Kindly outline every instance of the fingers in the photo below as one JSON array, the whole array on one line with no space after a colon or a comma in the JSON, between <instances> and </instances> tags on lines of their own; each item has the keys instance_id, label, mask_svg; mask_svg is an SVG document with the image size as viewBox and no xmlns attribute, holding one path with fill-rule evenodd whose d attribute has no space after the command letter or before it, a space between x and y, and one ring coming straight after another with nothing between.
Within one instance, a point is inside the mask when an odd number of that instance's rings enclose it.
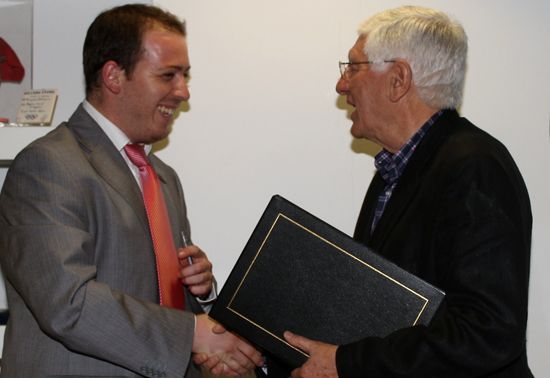
<instances>
[{"instance_id":1,"label":"fingers","mask_svg":"<svg viewBox=\"0 0 550 378\"><path fill-rule=\"evenodd\" d=\"M205 298L208 297L213 289L213 278L212 274L208 274L204 274L198 275L182 279L182 282L195 297Z\"/></svg>"},{"instance_id":2,"label":"fingers","mask_svg":"<svg viewBox=\"0 0 550 378\"><path fill-rule=\"evenodd\" d=\"M206 360L202 365L202 366L206 368L210 371L215 375L234 376L238 377L241 373L238 372L232 369L222 360L217 356L212 356ZM194 360L195 362L195 357Z\"/></svg>"},{"instance_id":3,"label":"fingers","mask_svg":"<svg viewBox=\"0 0 550 378\"><path fill-rule=\"evenodd\" d=\"M211 287L213 279L213 275L211 271L203 269L199 266L195 266L195 264L187 268L180 269L180 276L181 282L185 285L189 287L205 285L209 285Z\"/></svg>"},{"instance_id":4,"label":"fingers","mask_svg":"<svg viewBox=\"0 0 550 378\"><path fill-rule=\"evenodd\" d=\"M309 357L305 364L291 372L291 377L294 378L319 377L334 378L338 377L338 374L336 366L336 353L338 346L309 339L292 333L287 331L284 334L285 339L292 345L304 351L309 354Z\"/></svg>"},{"instance_id":5,"label":"fingers","mask_svg":"<svg viewBox=\"0 0 550 378\"><path fill-rule=\"evenodd\" d=\"M244 341L242 341L237 348L250 362L250 367L251 369L257 366L259 367L263 365L263 359L262 355L258 350L248 343Z\"/></svg>"},{"instance_id":6,"label":"fingers","mask_svg":"<svg viewBox=\"0 0 550 378\"><path fill-rule=\"evenodd\" d=\"M251 345L231 332L226 331L224 327L220 325L211 319L205 314L196 315L196 328L193 345L193 351L198 355L194 356L194 362L207 368L215 373L234 374L243 374L251 370L256 366L261 366L263 362L260 352Z\"/></svg>"},{"instance_id":7,"label":"fingers","mask_svg":"<svg viewBox=\"0 0 550 378\"><path fill-rule=\"evenodd\" d=\"M237 376L246 372L247 371L239 368L242 372L240 373L232 369L221 357L217 355L213 355L209 356L203 353L198 353L193 356L193 362L198 365L203 367L215 374L223 374L227 376ZM239 367L239 364L233 366Z\"/></svg>"},{"instance_id":8,"label":"fingers","mask_svg":"<svg viewBox=\"0 0 550 378\"><path fill-rule=\"evenodd\" d=\"M232 338L231 344L234 346L224 352L221 358L225 364L233 370L242 374L254 369L255 366L260 366L264 363L260 352L258 351L252 346L245 341L239 338L235 335L227 331L226 336Z\"/></svg>"},{"instance_id":9,"label":"fingers","mask_svg":"<svg viewBox=\"0 0 550 378\"><path fill-rule=\"evenodd\" d=\"M298 369L294 369L291 373L291 378L300 378L301 376L301 368L296 368Z\"/></svg>"},{"instance_id":10,"label":"fingers","mask_svg":"<svg viewBox=\"0 0 550 378\"><path fill-rule=\"evenodd\" d=\"M253 369L254 366L245 356L237 354L233 354L230 356L224 356L223 363L230 369L235 372L239 374L244 374Z\"/></svg>"},{"instance_id":11,"label":"fingers","mask_svg":"<svg viewBox=\"0 0 550 378\"><path fill-rule=\"evenodd\" d=\"M203 353L193 354L193 362L198 365L202 365L207 363L208 359L208 356L205 354Z\"/></svg>"},{"instance_id":12,"label":"fingers","mask_svg":"<svg viewBox=\"0 0 550 378\"><path fill-rule=\"evenodd\" d=\"M214 375L220 375L234 377L238 377L242 374L245 374L243 373L239 373L230 368L226 363L222 362L213 369L211 370Z\"/></svg>"},{"instance_id":13,"label":"fingers","mask_svg":"<svg viewBox=\"0 0 550 378\"><path fill-rule=\"evenodd\" d=\"M285 331L283 335L287 342L299 349L300 349L309 354L311 351L314 341L313 341L302 336L296 335L289 331Z\"/></svg>"},{"instance_id":14,"label":"fingers","mask_svg":"<svg viewBox=\"0 0 550 378\"><path fill-rule=\"evenodd\" d=\"M225 332L226 332L226 330L224 326L218 323L217 323L213 326L212 331L213 333L217 334L221 334Z\"/></svg>"},{"instance_id":15,"label":"fingers","mask_svg":"<svg viewBox=\"0 0 550 378\"><path fill-rule=\"evenodd\" d=\"M261 353L248 343L227 331L227 335L232 337L234 346L225 352L221 358L231 369L241 374L243 374L253 369L257 366L262 366L263 360Z\"/></svg>"},{"instance_id":16,"label":"fingers","mask_svg":"<svg viewBox=\"0 0 550 378\"><path fill-rule=\"evenodd\" d=\"M180 263L183 267L190 265L189 256L191 259L191 265L203 260L208 261L208 259L204 251L199 247L195 245L191 245L186 247L178 249L178 256Z\"/></svg>"},{"instance_id":17,"label":"fingers","mask_svg":"<svg viewBox=\"0 0 550 378\"><path fill-rule=\"evenodd\" d=\"M220 374L224 371L223 365L223 361L216 355L209 356L205 354L197 354L193 356L193 360L196 364L205 368L215 374Z\"/></svg>"},{"instance_id":18,"label":"fingers","mask_svg":"<svg viewBox=\"0 0 550 378\"><path fill-rule=\"evenodd\" d=\"M203 366L211 370L222 361L221 360L217 355L207 356L209 355L202 353L198 353L200 354L195 354L193 357L193 362L199 366Z\"/></svg>"},{"instance_id":19,"label":"fingers","mask_svg":"<svg viewBox=\"0 0 550 378\"><path fill-rule=\"evenodd\" d=\"M178 256L181 268L179 275L182 283L187 286L191 293L196 296L203 297L208 296L212 289L213 282L212 265L203 251L198 246L192 245L185 248L180 248L178 251ZM189 257L193 260L191 265L188 260Z\"/></svg>"}]
</instances>

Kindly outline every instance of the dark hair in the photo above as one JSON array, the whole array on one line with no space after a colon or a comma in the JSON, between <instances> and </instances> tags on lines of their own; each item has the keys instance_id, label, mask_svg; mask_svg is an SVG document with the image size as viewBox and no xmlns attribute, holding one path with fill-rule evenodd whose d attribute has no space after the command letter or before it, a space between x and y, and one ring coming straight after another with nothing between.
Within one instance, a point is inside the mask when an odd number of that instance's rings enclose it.
<instances>
[{"instance_id":1,"label":"dark hair","mask_svg":"<svg viewBox=\"0 0 550 378\"><path fill-rule=\"evenodd\" d=\"M88 29L83 48L83 63L87 96L95 89L99 87L99 75L104 64L110 60L114 61L125 70L127 75L131 74L140 55L143 35L146 31L156 28L165 29L186 36L185 24L174 15L155 6L142 4L129 4L107 10L98 15Z\"/></svg>"}]
</instances>

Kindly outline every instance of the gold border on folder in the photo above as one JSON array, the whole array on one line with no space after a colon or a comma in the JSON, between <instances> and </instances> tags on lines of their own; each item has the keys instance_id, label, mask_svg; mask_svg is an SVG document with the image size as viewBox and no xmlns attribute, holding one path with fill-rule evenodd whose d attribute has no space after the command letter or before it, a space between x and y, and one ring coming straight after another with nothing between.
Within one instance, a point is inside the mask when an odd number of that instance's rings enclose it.
<instances>
[{"instance_id":1,"label":"gold border on folder","mask_svg":"<svg viewBox=\"0 0 550 378\"><path fill-rule=\"evenodd\" d=\"M311 230L287 216L279 212L276 218L270 228L267 234L254 257L231 299L228 304L227 309L268 334L284 343L295 350L307 357L310 355L293 346L280 337L271 332L231 307L231 305L249 273L256 260L280 218L283 218L313 235L336 249L371 269L389 280L420 298L424 303L412 325L416 325L429 302L429 299L400 282L391 277L368 263L360 259Z\"/></svg>"}]
</instances>

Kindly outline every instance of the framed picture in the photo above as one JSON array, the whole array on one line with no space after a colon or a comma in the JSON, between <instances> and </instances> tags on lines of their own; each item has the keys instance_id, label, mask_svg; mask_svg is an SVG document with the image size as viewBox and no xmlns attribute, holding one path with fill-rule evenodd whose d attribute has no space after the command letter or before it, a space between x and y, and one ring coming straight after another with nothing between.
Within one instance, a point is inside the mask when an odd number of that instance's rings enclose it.
<instances>
[{"instance_id":1,"label":"framed picture","mask_svg":"<svg viewBox=\"0 0 550 378\"><path fill-rule=\"evenodd\" d=\"M6 324L8 317L8 309L7 300L4 281L3 276L0 271L0 326ZM8 169L11 163L11 160L0 160L0 189L2 188Z\"/></svg>"},{"instance_id":2,"label":"framed picture","mask_svg":"<svg viewBox=\"0 0 550 378\"><path fill-rule=\"evenodd\" d=\"M32 89L32 18L33 2L29 0L23 1L0 1L0 121L4 123L15 122L17 113L24 91Z\"/></svg>"}]
</instances>

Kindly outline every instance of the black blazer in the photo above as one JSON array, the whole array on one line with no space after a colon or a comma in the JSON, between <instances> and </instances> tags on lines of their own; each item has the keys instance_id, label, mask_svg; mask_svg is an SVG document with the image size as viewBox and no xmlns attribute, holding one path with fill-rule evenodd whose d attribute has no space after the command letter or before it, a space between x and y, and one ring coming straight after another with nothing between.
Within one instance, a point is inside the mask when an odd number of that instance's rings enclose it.
<instances>
[{"instance_id":1,"label":"black blazer","mask_svg":"<svg viewBox=\"0 0 550 378\"><path fill-rule=\"evenodd\" d=\"M384 213L372 235L370 229L378 196L385 185L379 173L373 178L360 213L354 237L402 267L445 291L446 299L429 327L416 326L397 331L384 338L367 338L338 348L336 361L340 377L439 377L533 377L527 365L525 336L527 313L531 233L532 219L529 197L521 175L511 156L501 143L453 111L445 111L428 132L417 148L396 186Z\"/></svg>"}]
</instances>

